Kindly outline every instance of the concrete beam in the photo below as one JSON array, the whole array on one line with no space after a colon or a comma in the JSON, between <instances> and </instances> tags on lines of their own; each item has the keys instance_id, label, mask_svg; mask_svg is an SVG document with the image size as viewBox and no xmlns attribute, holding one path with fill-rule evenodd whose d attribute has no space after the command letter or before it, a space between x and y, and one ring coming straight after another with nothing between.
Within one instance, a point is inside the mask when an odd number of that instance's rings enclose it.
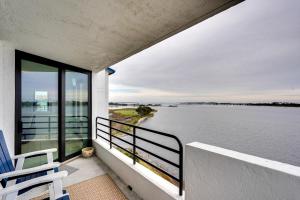
<instances>
[{"instance_id":1,"label":"concrete beam","mask_svg":"<svg viewBox=\"0 0 300 200\"><path fill-rule=\"evenodd\" d=\"M0 39L12 42L15 47L20 50L76 66L97 71L112 65L161 41L232 6L243 0L191 0L187 1L177 0L153 0L149 1L141 0L124 0L120 1L116 0L107 1L101 0L90 0L86 1L82 0L71 1L63 0L40 1L30 0L23 1L15 0L0 0Z\"/></svg>"}]
</instances>

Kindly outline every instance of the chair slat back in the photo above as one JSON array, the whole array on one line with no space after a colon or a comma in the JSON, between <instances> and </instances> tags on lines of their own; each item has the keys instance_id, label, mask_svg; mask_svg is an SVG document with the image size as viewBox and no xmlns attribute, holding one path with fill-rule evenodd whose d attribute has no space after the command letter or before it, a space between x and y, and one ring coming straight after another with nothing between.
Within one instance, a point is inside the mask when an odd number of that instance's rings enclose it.
<instances>
[{"instance_id":1,"label":"chair slat back","mask_svg":"<svg viewBox=\"0 0 300 200\"><path fill-rule=\"evenodd\" d=\"M16 170L15 169L14 167L10 156L9 153L2 130L0 130L0 174L12 171ZM1 180L1 183L4 188L6 184L6 180Z\"/></svg>"}]
</instances>

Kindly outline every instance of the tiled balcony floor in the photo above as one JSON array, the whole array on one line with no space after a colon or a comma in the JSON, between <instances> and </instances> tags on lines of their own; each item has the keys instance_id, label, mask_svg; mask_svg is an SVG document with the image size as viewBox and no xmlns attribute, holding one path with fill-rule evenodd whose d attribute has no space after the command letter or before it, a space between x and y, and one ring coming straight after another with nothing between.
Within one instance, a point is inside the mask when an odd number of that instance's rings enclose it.
<instances>
[{"instance_id":1,"label":"tiled balcony floor","mask_svg":"<svg viewBox=\"0 0 300 200\"><path fill-rule=\"evenodd\" d=\"M79 169L73 173L70 174L64 181L64 186L68 186L73 184L87 180L97 176L107 174L111 177L114 182L120 189L127 198L127 199L132 200L138 200L142 199L138 197L134 192L129 190L127 186L102 160L95 156L93 157L88 159L80 157L75 159L70 162L66 163L62 166L62 169L64 169L64 165L69 166Z\"/></svg>"},{"instance_id":2,"label":"tiled balcony floor","mask_svg":"<svg viewBox=\"0 0 300 200\"><path fill-rule=\"evenodd\" d=\"M94 156L94 157L88 159L80 157L74 159L68 162L62 164L61 170L65 170L69 172L69 175L63 181L64 187L67 187L71 185L77 184L90 179L103 175L108 175L113 181L125 196L128 200L138 200L142 199L138 197L137 194L129 190L127 186L109 167L104 163L98 157ZM30 192L30 196L24 196L20 199L31 199L32 195L36 196L40 196L41 194L45 193L45 187L41 187Z\"/></svg>"},{"instance_id":3,"label":"tiled balcony floor","mask_svg":"<svg viewBox=\"0 0 300 200\"><path fill-rule=\"evenodd\" d=\"M85 158L79 157L69 162L63 163L61 167L61 170L65 170L69 172L69 175L63 180L64 186L65 187L93 178L97 176L106 174L106 172L105 168L109 168L108 167L104 165L104 163L100 161L101 160L96 157L95 156L91 158Z\"/></svg>"}]
</instances>

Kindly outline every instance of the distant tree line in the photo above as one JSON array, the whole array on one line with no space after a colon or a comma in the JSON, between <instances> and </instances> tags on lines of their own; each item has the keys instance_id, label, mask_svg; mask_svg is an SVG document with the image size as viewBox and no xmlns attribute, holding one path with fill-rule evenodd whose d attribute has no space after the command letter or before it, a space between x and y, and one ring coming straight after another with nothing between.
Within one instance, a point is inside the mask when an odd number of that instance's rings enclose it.
<instances>
[{"instance_id":1,"label":"distant tree line","mask_svg":"<svg viewBox=\"0 0 300 200\"><path fill-rule=\"evenodd\" d=\"M112 106L132 106L137 107L142 105L145 106L161 106L161 104L147 104L133 103L130 102L126 103L113 102L109 102L109 105Z\"/></svg>"},{"instance_id":2,"label":"distant tree line","mask_svg":"<svg viewBox=\"0 0 300 200\"><path fill-rule=\"evenodd\" d=\"M265 103L227 103L209 102L183 102L179 104L186 105L232 105L249 106L267 106L284 107L300 107L300 104L296 103L279 102Z\"/></svg>"},{"instance_id":3,"label":"distant tree line","mask_svg":"<svg viewBox=\"0 0 300 200\"><path fill-rule=\"evenodd\" d=\"M284 107L300 107L300 103L279 102L263 103L231 103L213 102L182 102L180 103L169 105L169 107L175 107L178 105L231 105L248 106L265 106ZM153 106L151 107L158 106L163 106L163 104L149 104L131 103L126 103L110 102L109 105L112 106L132 106L137 107L142 105L147 106Z\"/></svg>"}]
</instances>

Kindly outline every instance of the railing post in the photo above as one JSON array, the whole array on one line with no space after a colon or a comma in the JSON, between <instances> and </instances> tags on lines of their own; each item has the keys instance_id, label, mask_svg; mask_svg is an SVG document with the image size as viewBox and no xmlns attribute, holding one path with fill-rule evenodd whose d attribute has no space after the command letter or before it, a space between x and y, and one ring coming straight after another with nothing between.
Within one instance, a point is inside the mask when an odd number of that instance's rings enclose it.
<instances>
[{"instance_id":1,"label":"railing post","mask_svg":"<svg viewBox=\"0 0 300 200\"><path fill-rule=\"evenodd\" d=\"M96 136L95 134L96 140L98 137L98 130L97 129L98 117L96 117L95 128L95 132Z\"/></svg>"},{"instance_id":2,"label":"railing post","mask_svg":"<svg viewBox=\"0 0 300 200\"><path fill-rule=\"evenodd\" d=\"M112 121L109 121L109 137L110 145L110 149L112 149L112 127L111 129L112 125Z\"/></svg>"},{"instance_id":3,"label":"railing post","mask_svg":"<svg viewBox=\"0 0 300 200\"><path fill-rule=\"evenodd\" d=\"M136 129L137 128L133 127L133 164L136 164Z\"/></svg>"},{"instance_id":4,"label":"railing post","mask_svg":"<svg viewBox=\"0 0 300 200\"><path fill-rule=\"evenodd\" d=\"M180 148L179 163L179 181L180 179L179 184L179 195L182 196L183 186L183 148L181 143L179 147Z\"/></svg>"}]
</instances>

